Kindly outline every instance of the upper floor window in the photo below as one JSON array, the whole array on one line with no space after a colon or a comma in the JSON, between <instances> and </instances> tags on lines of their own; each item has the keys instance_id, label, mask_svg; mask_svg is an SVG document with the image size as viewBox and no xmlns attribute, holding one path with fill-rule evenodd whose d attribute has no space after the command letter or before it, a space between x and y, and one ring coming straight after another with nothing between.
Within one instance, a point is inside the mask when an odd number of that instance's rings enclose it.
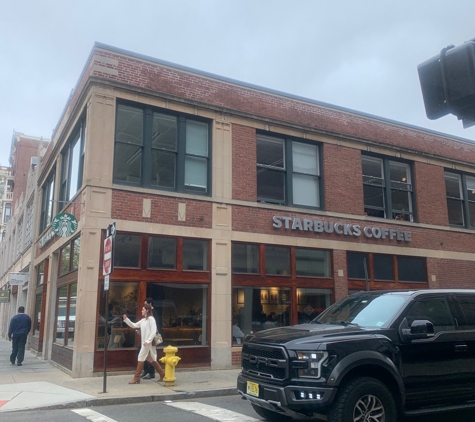
<instances>
[{"instance_id":1,"label":"upper floor window","mask_svg":"<svg viewBox=\"0 0 475 422\"><path fill-rule=\"evenodd\" d=\"M210 161L210 131L208 122L180 114L167 114L149 107L136 107L125 105L118 105L117 112L114 163L114 182L188 193L210 194L210 186L211 170Z\"/></svg>"},{"instance_id":2,"label":"upper floor window","mask_svg":"<svg viewBox=\"0 0 475 422\"><path fill-rule=\"evenodd\" d=\"M60 198L61 201L69 201L78 191L82 184L85 146L85 120L81 120L73 134L67 143L61 155L62 159L61 177Z\"/></svg>"},{"instance_id":3,"label":"upper floor window","mask_svg":"<svg viewBox=\"0 0 475 422\"><path fill-rule=\"evenodd\" d=\"M445 172L446 191L447 201L447 205L449 220L449 224L451 225L469 228L475 228L475 176L471 176L455 173Z\"/></svg>"},{"instance_id":4,"label":"upper floor window","mask_svg":"<svg viewBox=\"0 0 475 422\"><path fill-rule=\"evenodd\" d=\"M9 202L8 204L5 204L4 211L4 217L3 222L6 223L10 220L11 216L11 212L12 206Z\"/></svg>"},{"instance_id":5,"label":"upper floor window","mask_svg":"<svg viewBox=\"0 0 475 422\"><path fill-rule=\"evenodd\" d=\"M321 204L321 183L319 149L317 145L298 142L288 139L258 135L257 140L257 195L258 201L287 205L320 208Z\"/></svg>"},{"instance_id":6,"label":"upper floor window","mask_svg":"<svg viewBox=\"0 0 475 422\"><path fill-rule=\"evenodd\" d=\"M362 168L365 212L368 216L399 220L414 221L413 198L413 188L410 164L377 157L362 155Z\"/></svg>"},{"instance_id":7,"label":"upper floor window","mask_svg":"<svg viewBox=\"0 0 475 422\"><path fill-rule=\"evenodd\" d=\"M42 191L41 218L40 216L40 233L51 223L53 214L54 200L55 173L53 171L49 176L45 183L43 184Z\"/></svg>"},{"instance_id":8,"label":"upper floor window","mask_svg":"<svg viewBox=\"0 0 475 422\"><path fill-rule=\"evenodd\" d=\"M31 200L28 204L26 210L25 234L25 247L29 246L31 244L32 240L32 236L33 214L33 200Z\"/></svg>"},{"instance_id":9,"label":"upper floor window","mask_svg":"<svg viewBox=\"0 0 475 422\"><path fill-rule=\"evenodd\" d=\"M23 218L21 218L18 223L17 227L16 244L16 256L19 256L22 250L22 246L23 226Z\"/></svg>"}]
</instances>

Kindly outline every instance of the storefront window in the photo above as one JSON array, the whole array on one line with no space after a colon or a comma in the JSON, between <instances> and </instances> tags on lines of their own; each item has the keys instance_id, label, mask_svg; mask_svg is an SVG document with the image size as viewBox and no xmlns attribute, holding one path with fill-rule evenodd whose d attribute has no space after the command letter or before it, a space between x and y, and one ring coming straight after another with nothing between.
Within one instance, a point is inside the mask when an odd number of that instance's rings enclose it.
<instances>
[{"instance_id":1,"label":"storefront window","mask_svg":"<svg viewBox=\"0 0 475 422\"><path fill-rule=\"evenodd\" d=\"M72 268L71 268L73 271L78 269L79 267L80 244L81 239L82 238L78 237L73 241L73 249L72 264Z\"/></svg>"},{"instance_id":2,"label":"storefront window","mask_svg":"<svg viewBox=\"0 0 475 422\"><path fill-rule=\"evenodd\" d=\"M332 290L328 289L319 289L297 288L297 301L298 323L301 324L307 323L311 321L328 307L331 305Z\"/></svg>"},{"instance_id":3,"label":"storefront window","mask_svg":"<svg viewBox=\"0 0 475 422\"><path fill-rule=\"evenodd\" d=\"M232 258L232 267L234 273L246 273L257 274L259 271L259 245L247 244L233 243Z\"/></svg>"},{"instance_id":4,"label":"storefront window","mask_svg":"<svg viewBox=\"0 0 475 422\"><path fill-rule=\"evenodd\" d=\"M151 297L154 301L154 307L157 312L158 316L157 326L163 337L164 343L180 347L201 345L202 346L207 345L207 336L206 329L208 287L207 285L175 284L159 284L156 283L147 285L147 297Z\"/></svg>"},{"instance_id":5,"label":"storefront window","mask_svg":"<svg viewBox=\"0 0 475 422\"><path fill-rule=\"evenodd\" d=\"M55 342L64 345L64 337L65 329L67 321L67 293L68 287L64 286L58 289L58 301L56 317L56 331Z\"/></svg>"},{"instance_id":6,"label":"storefront window","mask_svg":"<svg viewBox=\"0 0 475 422\"><path fill-rule=\"evenodd\" d=\"M287 326L291 324L290 317L291 291L289 288L270 287L235 287L232 294L233 312L233 325L237 327L244 335L255 332L271 328L282 326ZM236 335L239 331L233 327L233 344L241 344L242 338Z\"/></svg>"},{"instance_id":7,"label":"storefront window","mask_svg":"<svg viewBox=\"0 0 475 422\"><path fill-rule=\"evenodd\" d=\"M288 247L266 246L265 251L265 256L266 274L271 275L290 275L290 248Z\"/></svg>"},{"instance_id":8,"label":"storefront window","mask_svg":"<svg viewBox=\"0 0 475 422\"><path fill-rule=\"evenodd\" d=\"M114 251L114 266L121 267L127 267L138 268L139 266L141 236L125 234L116 234L115 238Z\"/></svg>"},{"instance_id":9,"label":"storefront window","mask_svg":"<svg viewBox=\"0 0 475 422\"><path fill-rule=\"evenodd\" d=\"M56 320L55 339L55 343L73 348L74 342L75 321L76 315L77 282L72 284L63 286L57 289L57 305Z\"/></svg>"},{"instance_id":10,"label":"storefront window","mask_svg":"<svg viewBox=\"0 0 475 422\"><path fill-rule=\"evenodd\" d=\"M295 248L296 262L296 276L330 277L330 255L329 251L310 249L303 249Z\"/></svg>"},{"instance_id":11,"label":"storefront window","mask_svg":"<svg viewBox=\"0 0 475 422\"><path fill-rule=\"evenodd\" d=\"M69 306L68 329L68 335L67 346L73 347L74 343L75 324L76 316L76 311L77 289L77 283L70 284L69 299Z\"/></svg>"},{"instance_id":12,"label":"storefront window","mask_svg":"<svg viewBox=\"0 0 475 422\"><path fill-rule=\"evenodd\" d=\"M60 276L68 273L69 272L70 264L70 259L71 253L70 255L71 247L69 243L61 249L60 258L60 269L59 274Z\"/></svg>"},{"instance_id":13,"label":"storefront window","mask_svg":"<svg viewBox=\"0 0 475 422\"><path fill-rule=\"evenodd\" d=\"M42 298L43 297L42 293L36 295L35 306L35 311L33 321L33 336L38 337L40 332L41 318Z\"/></svg>"},{"instance_id":14,"label":"storefront window","mask_svg":"<svg viewBox=\"0 0 475 422\"><path fill-rule=\"evenodd\" d=\"M183 244L183 270L208 271L208 254L209 242L205 240L188 239L184 239Z\"/></svg>"},{"instance_id":15,"label":"storefront window","mask_svg":"<svg viewBox=\"0 0 475 422\"><path fill-rule=\"evenodd\" d=\"M37 267L36 275L37 277L37 286L43 285L44 281L44 273L45 261L42 261Z\"/></svg>"},{"instance_id":16,"label":"storefront window","mask_svg":"<svg viewBox=\"0 0 475 422\"><path fill-rule=\"evenodd\" d=\"M149 237L148 260L148 268L169 269L176 269L176 257L177 243L176 238L160 237Z\"/></svg>"},{"instance_id":17,"label":"storefront window","mask_svg":"<svg viewBox=\"0 0 475 422\"><path fill-rule=\"evenodd\" d=\"M108 295L108 306L107 325L108 339L107 348L124 348L135 347L135 330L127 326L123 321L122 315L126 314L132 322L136 322L138 311L138 283L111 282ZM105 305L104 300L101 296L100 301L98 323L98 335L97 346L100 350L104 348L105 325ZM103 285L100 290L103 291Z\"/></svg>"}]
</instances>

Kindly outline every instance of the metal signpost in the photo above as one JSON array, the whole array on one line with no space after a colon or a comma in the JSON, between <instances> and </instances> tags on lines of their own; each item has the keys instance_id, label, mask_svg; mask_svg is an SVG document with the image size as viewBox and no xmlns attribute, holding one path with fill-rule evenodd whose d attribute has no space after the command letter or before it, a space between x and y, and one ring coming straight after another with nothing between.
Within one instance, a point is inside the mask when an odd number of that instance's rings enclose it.
<instances>
[{"instance_id":1,"label":"metal signpost","mask_svg":"<svg viewBox=\"0 0 475 422\"><path fill-rule=\"evenodd\" d=\"M109 280L109 276L113 271L113 257L116 229L116 223L114 222L108 226L105 239L104 238L103 259L104 291L105 308L104 321L104 348L103 381L103 393L107 393L107 348L109 339L108 332L109 327L108 314L108 302Z\"/></svg>"}]
</instances>

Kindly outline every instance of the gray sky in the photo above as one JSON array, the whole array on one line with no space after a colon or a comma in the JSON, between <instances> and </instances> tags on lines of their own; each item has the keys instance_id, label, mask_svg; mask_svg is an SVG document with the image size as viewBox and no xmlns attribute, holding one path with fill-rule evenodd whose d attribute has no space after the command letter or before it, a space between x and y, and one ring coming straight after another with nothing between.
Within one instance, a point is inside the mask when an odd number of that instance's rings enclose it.
<instances>
[{"instance_id":1,"label":"gray sky","mask_svg":"<svg viewBox=\"0 0 475 422\"><path fill-rule=\"evenodd\" d=\"M7 165L13 131L50 138L71 91L75 86L95 41L238 80L469 139L475 140L475 127L463 130L461 121L452 115L433 121L426 119L416 66L439 53L442 48L450 44L459 45L475 36L475 2L471 0L401 0L395 1L375 0L47 0L17 0L3 3L0 18L0 164Z\"/></svg>"}]
</instances>

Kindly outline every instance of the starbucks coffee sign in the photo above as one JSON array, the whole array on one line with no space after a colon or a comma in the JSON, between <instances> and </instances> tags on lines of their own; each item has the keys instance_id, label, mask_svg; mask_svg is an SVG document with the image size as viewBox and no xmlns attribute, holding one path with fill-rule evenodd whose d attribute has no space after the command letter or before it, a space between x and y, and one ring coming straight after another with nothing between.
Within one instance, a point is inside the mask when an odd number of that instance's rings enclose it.
<instances>
[{"instance_id":1,"label":"starbucks coffee sign","mask_svg":"<svg viewBox=\"0 0 475 422\"><path fill-rule=\"evenodd\" d=\"M308 219L304 219L284 216L273 216L273 227L276 229L285 229L297 231L306 231L318 233L325 233L338 235L359 237L363 235L368 238L375 239L385 239L394 240L400 242L412 242L412 231L395 229L389 229L384 227L372 226L368 225L363 227L357 224L346 223L338 221L337 222Z\"/></svg>"},{"instance_id":2,"label":"starbucks coffee sign","mask_svg":"<svg viewBox=\"0 0 475 422\"><path fill-rule=\"evenodd\" d=\"M68 237L75 233L76 229L77 231L78 224L77 220L73 214L67 213L61 213L56 215L52 221L52 229L54 233L58 236L63 237Z\"/></svg>"}]
</instances>

